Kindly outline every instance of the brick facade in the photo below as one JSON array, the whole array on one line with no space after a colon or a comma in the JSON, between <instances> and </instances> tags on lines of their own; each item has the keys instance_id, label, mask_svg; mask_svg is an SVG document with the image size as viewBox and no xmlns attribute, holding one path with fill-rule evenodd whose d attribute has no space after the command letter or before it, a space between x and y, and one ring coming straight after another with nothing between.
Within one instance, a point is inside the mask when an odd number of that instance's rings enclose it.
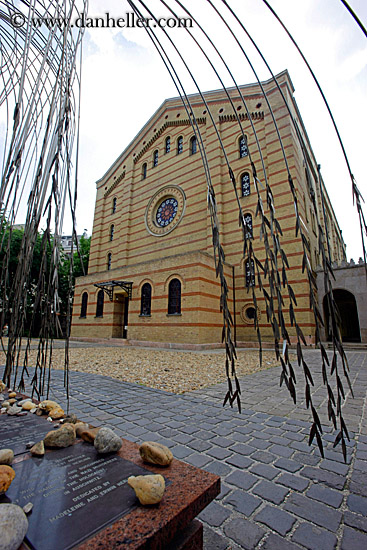
<instances>
[{"instance_id":1,"label":"brick facade","mask_svg":"<svg viewBox=\"0 0 367 550\"><path fill-rule=\"evenodd\" d=\"M207 207L207 185L200 152L192 150L193 129L188 115L179 98L166 100L97 184L97 191L88 275L77 279L74 298L72 336L79 337L126 338L134 340L194 344L217 343L221 341L222 319L219 302L220 284L215 275L210 219ZM190 96L190 107L198 123L216 196L222 244L226 255L226 274L229 291L229 305L236 322L236 338L238 342L256 341L256 333L245 309L252 305L251 293L245 286L245 262L241 232L238 223L238 208L223 151L218 143L217 128L236 179L239 198L244 213L252 215L254 248L261 261L264 255L259 235L259 219L256 215L257 200L249 157L240 158L239 147L241 131L226 93L222 90L205 93L206 106L199 95ZM309 307L308 281L302 271L302 248L300 238L295 236L295 214L281 147L270 112L258 85L241 86L261 148L262 160L253 135L251 124L236 90L229 90L237 113L240 117L259 179L263 179L262 162L273 193L277 216L283 231L282 243L290 265L288 277L297 297L297 318L305 334L313 340L314 322ZM304 160L292 121L273 80L263 83L275 117L297 193L301 215L310 244L312 267L317 263L317 229L306 184ZM320 181L315 160L299 113L293 97L293 89L289 74L285 71L277 77L302 137L313 179L312 184L319 201L319 217L324 225L320 194ZM128 305L127 334L123 334L124 309L127 303L126 292L115 285L112 302L105 293L102 317L96 317L97 293L96 284L112 280L132 282L132 297ZM323 186L334 260L339 261L345 258L345 249L331 205ZM168 314L168 286L173 278L181 282L181 313ZM175 206L175 217L163 228L157 221L157 210L166 198L172 199L172 207L161 208L163 217ZM151 285L151 315L141 315L141 294L144 283ZM261 327L265 340L272 335L263 306L263 299L259 292L258 301ZM242 197L241 178L246 171L250 174L250 194ZM89 295L86 315L81 317L82 293ZM170 151L166 152L167 138L170 138Z\"/></svg>"}]
</instances>

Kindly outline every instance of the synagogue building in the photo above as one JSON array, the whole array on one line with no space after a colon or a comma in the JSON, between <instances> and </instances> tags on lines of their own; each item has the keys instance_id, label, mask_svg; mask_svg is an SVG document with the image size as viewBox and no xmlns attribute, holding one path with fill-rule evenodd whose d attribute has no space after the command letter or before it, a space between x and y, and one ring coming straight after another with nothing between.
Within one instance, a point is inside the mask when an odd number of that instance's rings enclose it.
<instances>
[{"instance_id":1,"label":"synagogue building","mask_svg":"<svg viewBox=\"0 0 367 550\"><path fill-rule=\"evenodd\" d=\"M272 340L263 300L249 269L248 259L243 256L243 237L238 221L239 211L225 156L229 162L237 183L237 192L256 255L261 260L264 256L257 207L258 202L250 159L254 162L258 176L258 185L265 205L264 169L273 194L276 214L282 229L282 244L289 263L288 278L297 298L296 314L299 325L311 343L314 339L315 322L309 307L309 288L306 273L302 271L302 243L300 234L296 235L295 211L282 151L283 147L296 190L302 227L309 246L311 267L315 271L318 264L318 228L309 193L310 185L315 195L320 223L329 232L331 260L338 263L345 260L345 245L293 95L294 89L288 72L284 71L276 77L290 110L286 108L282 95L273 79L262 82L271 110L259 84L240 86L241 96L236 88L205 93L189 96L189 109L185 108L180 98L166 99L98 182L88 274L76 280L71 337L126 339L131 342L159 342L191 345L220 344L222 331L222 313L220 309L220 283L216 275L213 251L211 222L207 202L207 169L215 191L221 243L225 253L225 273L229 291L229 306L234 322L234 336L239 345L257 341L253 318L257 314L264 341ZM204 169L198 135L191 123L194 114L208 163ZM256 312L249 288L254 284L257 300ZM306 181L305 158L312 181ZM273 115L281 138L280 143Z\"/></svg>"}]
</instances>

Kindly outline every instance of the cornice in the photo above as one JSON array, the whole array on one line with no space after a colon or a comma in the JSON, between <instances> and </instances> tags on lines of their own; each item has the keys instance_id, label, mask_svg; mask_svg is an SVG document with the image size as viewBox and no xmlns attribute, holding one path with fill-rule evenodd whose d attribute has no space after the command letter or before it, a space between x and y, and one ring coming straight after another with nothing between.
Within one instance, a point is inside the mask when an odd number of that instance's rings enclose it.
<instances>
[{"instance_id":1,"label":"cornice","mask_svg":"<svg viewBox=\"0 0 367 550\"><path fill-rule=\"evenodd\" d=\"M138 162L143 155L151 146L162 134L168 127L182 126L186 126L191 125L190 119L181 119L183 120L166 121L157 131L154 135L135 156L133 160L134 163ZM196 119L196 124L206 124L206 117L201 117Z\"/></svg>"},{"instance_id":2,"label":"cornice","mask_svg":"<svg viewBox=\"0 0 367 550\"><path fill-rule=\"evenodd\" d=\"M109 188L104 194L104 198L107 198L110 194L124 178L125 176L125 171L123 171L117 178Z\"/></svg>"},{"instance_id":3,"label":"cornice","mask_svg":"<svg viewBox=\"0 0 367 550\"><path fill-rule=\"evenodd\" d=\"M220 115L219 118L219 122L230 122L237 121L237 117L234 113L229 115ZM258 112L254 112L250 113L252 121L253 120L264 120L264 112L262 111L256 111ZM242 114L238 114L238 119L239 117L240 121L249 120L248 114L246 113L240 113Z\"/></svg>"}]
</instances>

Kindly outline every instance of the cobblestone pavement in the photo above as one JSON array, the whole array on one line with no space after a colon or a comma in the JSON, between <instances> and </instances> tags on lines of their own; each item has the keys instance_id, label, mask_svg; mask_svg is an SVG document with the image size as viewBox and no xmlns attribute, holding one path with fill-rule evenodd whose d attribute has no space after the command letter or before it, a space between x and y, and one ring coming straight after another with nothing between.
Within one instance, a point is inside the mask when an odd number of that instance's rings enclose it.
<instances>
[{"instance_id":1,"label":"cobblestone pavement","mask_svg":"<svg viewBox=\"0 0 367 550\"><path fill-rule=\"evenodd\" d=\"M277 367L250 375L241 380L243 414L221 406L226 387L225 383L187 394L177 395L96 375L71 372L70 411L95 425L107 424L123 437L134 441L155 440L170 447L175 457L221 476L222 492L199 516L205 527L205 550L245 549L284 550L306 549L313 550L365 550L367 546L367 352L348 352L355 400L348 395L344 411L351 438L348 448L347 464L344 464L340 448L333 449L334 435L329 427L324 428L325 458L321 458L318 449L307 445L310 415L302 403L294 406L285 388L279 388L279 371ZM310 350L306 354L317 388L321 379L318 351ZM63 404L62 373L54 370L54 380L51 398ZM327 414L322 392L318 388L313 395L325 420ZM301 386L301 372L298 376Z\"/></svg>"}]
</instances>

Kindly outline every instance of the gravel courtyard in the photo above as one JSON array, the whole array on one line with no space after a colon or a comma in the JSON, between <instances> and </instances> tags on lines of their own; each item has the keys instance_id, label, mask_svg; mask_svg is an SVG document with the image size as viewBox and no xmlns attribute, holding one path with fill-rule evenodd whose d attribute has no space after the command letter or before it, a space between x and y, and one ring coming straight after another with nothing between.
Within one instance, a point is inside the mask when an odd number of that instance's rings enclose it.
<instances>
[{"instance_id":1,"label":"gravel courtyard","mask_svg":"<svg viewBox=\"0 0 367 550\"><path fill-rule=\"evenodd\" d=\"M213 352L201 352L160 350L143 348L109 347L84 347L81 342L77 347L70 347L70 369L75 371L106 376L122 381L135 383L149 387L179 394L196 390L225 381L225 354L224 350ZM257 350L237 350L238 356L236 367L238 378L278 365L274 352L268 351L263 352L262 363L260 367L259 354ZM59 348L53 350L53 368L62 370L64 363L64 350ZM36 350L31 350L29 358L29 365L34 367L36 360ZM0 365L5 363L5 354L1 351Z\"/></svg>"}]
</instances>

